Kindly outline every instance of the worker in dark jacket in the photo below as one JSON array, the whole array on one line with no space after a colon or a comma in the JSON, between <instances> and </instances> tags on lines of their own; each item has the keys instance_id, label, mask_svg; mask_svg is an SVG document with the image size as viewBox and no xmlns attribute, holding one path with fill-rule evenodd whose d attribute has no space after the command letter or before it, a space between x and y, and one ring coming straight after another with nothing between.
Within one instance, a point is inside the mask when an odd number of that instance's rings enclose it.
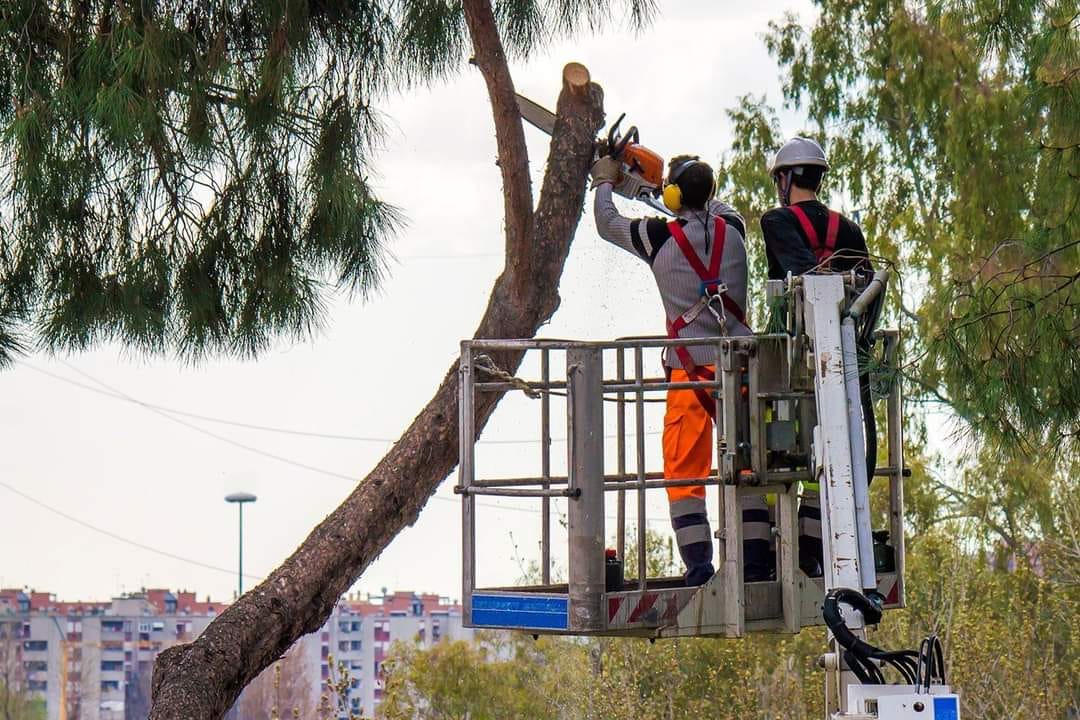
<instances>
[{"instance_id":1,"label":"worker in dark jacket","mask_svg":"<svg viewBox=\"0 0 1080 720\"><path fill-rule=\"evenodd\" d=\"M824 151L815 140L795 136L779 150L769 168L769 172L777 188L781 206L766 212L760 220L765 244L770 279L785 279L788 274L799 275L819 267L845 272L856 267L870 268L864 236L857 224L820 202L817 197L825 172L829 167Z\"/></svg>"},{"instance_id":2,"label":"worker in dark jacket","mask_svg":"<svg viewBox=\"0 0 1080 720\"><path fill-rule=\"evenodd\" d=\"M613 188L621 176L621 164L612 158L600 158L592 168L595 219L600 237L649 264L663 303L669 338L695 338L751 335L746 319L747 275L743 219L733 207L714 198L716 178L710 166L694 156L678 156L671 161L663 198L674 219L633 219L620 214L612 199ZM668 390L663 435L664 478L674 480L710 477L714 452L713 427L717 411L715 398L702 388ZM685 580L688 585L702 585L714 575L712 535L706 510L706 494L704 485L667 487L672 524L686 571ZM748 581L768 580L771 567L769 514L763 496L745 496L741 501L743 523L744 575ZM663 360L672 383L715 379L714 346L674 346Z\"/></svg>"},{"instance_id":3,"label":"worker in dark jacket","mask_svg":"<svg viewBox=\"0 0 1080 720\"><path fill-rule=\"evenodd\" d=\"M781 147L768 169L776 186L781 207L767 211L760 220L766 251L769 279L782 280L790 275L799 275L816 269L826 271L872 270L863 233L857 224L819 201L817 195L829 166L822 146L812 139L795 137ZM822 575L823 559L819 489L817 483L804 482L802 500L799 510L799 565L809 575L813 577Z\"/></svg>"}]
</instances>

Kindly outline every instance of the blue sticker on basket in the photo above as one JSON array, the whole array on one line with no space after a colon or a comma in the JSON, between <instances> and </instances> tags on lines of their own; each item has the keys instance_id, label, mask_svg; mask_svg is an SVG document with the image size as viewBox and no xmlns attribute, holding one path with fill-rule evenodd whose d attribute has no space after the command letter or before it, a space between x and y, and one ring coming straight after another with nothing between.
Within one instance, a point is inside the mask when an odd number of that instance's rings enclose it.
<instances>
[{"instance_id":1,"label":"blue sticker on basket","mask_svg":"<svg viewBox=\"0 0 1080 720\"><path fill-rule=\"evenodd\" d=\"M959 720L959 713L958 698L954 696L946 696L944 697L935 697L933 705L934 709L934 720Z\"/></svg>"}]
</instances>

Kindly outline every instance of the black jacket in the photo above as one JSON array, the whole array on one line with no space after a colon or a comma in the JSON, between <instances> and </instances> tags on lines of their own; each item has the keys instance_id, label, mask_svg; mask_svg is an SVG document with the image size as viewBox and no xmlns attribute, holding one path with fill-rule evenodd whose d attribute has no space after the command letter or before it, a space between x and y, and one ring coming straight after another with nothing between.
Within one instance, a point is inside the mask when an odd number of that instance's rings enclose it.
<instances>
[{"instance_id":1,"label":"black jacket","mask_svg":"<svg viewBox=\"0 0 1080 720\"><path fill-rule=\"evenodd\" d=\"M786 206L767 211L761 218L761 227L766 248L769 279L785 279L788 272L798 276L810 270L819 264L795 214ZM833 259L831 266L833 270L846 271L858 266L873 269L866 257L868 252L865 239L859 225L841 215L835 252L846 251ZM829 209L821 202L814 200L798 203L810 221L823 243L826 236ZM850 254L856 254L863 259L851 258Z\"/></svg>"}]
</instances>

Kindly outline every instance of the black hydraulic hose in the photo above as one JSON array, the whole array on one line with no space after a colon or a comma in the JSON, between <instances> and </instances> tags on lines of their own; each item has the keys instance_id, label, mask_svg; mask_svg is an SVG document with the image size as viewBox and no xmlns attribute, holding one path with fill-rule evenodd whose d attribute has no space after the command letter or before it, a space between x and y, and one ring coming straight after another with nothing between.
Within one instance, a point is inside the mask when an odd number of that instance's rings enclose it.
<instances>
[{"instance_id":1,"label":"black hydraulic hose","mask_svg":"<svg viewBox=\"0 0 1080 720\"><path fill-rule=\"evenodd\" d=\"M867 480L868 486L872 483L876 471L877 453L877 428L868 374L860 376L860 393L865 432Z\"/></svg>"},{"instance_id":2,"label":"black hydraulic hose","mask_svg":"<svg viewBox=\"0 0 1080 720\"><path fill-rule=\"evenodd\" d=\"M860 656L849 650L845 650L843 654L844 659L847 666L856 676L862 684L885 684L885 680L880 671L869 659Z\"/></svg>"},{"instance_id":3,"label":"black hydraulic hose","mask_svg":"<svg viewBox=\"0 0 1080 720\"><path fill-rule=\"evenodd\" d=\"M937 678L941 684L946 684L945 667L942 644L939 638L935 635L933 635L934 653L936 662Z\"/></svg>"},{"instance_id":4,"label":"black hydraulic hose","mask_svg":"<svg viewBox=\"0 0 1080 720\"><path fill-rule=\"evenodd\" d=\"M860 592L847 588L836 588L826 594L822 607L822 615L827 626L842 647L864 657L870 657L881 650L856 637L847 626L843 618L839 605L842 601L861 613L866 623L873 625L881 621L881 610L873 604Z\"/></svg>"},{"instance_id":5,"label":"black hydraulic hose","mask_svg":"<svg viewBox=\"0 0 1080 720\"><path fill-rule=\"evenodd\" d=\"M847 588L836 588L826 594L822 607L823 619L837 641L845 651L843 655L847 665L863 684L884 684L884 678L872 659L883 651L857 637L846 625L839 605L842 601L862 613L865 623L876 624L881 620L881 610L860 592Z\"/></svg>"},{"instance_id":6,"label":"black hydraulic hose","mask_svg":"<svg viewBox=\"0 0 1080 720\"><path fill-rule=\"evenodd\" d=\"M876 647L858 638L846 625L839 606L842 602L861 612L867 624L877 624L881 618L881 610L860 592L846 588L838 588L827 592L822 607L823 619L837 641L844 650L843 658L847 666L863 684L885 684L885 678L873 660L886 663L900 674L906 683L923 687L928 690L934 679L944 684L944 666L943 653L940 641L936 636L931 636L923 641L918 653L912 650L886 651Z\"/></svg>"}]
</instances>

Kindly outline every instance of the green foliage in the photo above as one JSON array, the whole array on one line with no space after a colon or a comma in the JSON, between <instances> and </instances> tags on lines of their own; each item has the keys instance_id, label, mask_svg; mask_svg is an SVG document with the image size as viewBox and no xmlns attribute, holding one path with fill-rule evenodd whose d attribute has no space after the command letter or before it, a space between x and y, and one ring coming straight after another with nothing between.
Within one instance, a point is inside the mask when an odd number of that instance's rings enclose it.
<instances>
[{"instance_id":1,"label":"green foliage","mask_svg":"<svg viewBox=\"0 0 1080 720\"><path fill-rule=\"evenodd\" d=\"M443 78L461 69L470 46L459 2L452 0L240 0L223 3L117 0L11 0L0 7L0 365L27 348L80 349L111 339L148 353L172 352L195 360L210 352L254 356L278 336L306 338L321 322L327 291L336 287L365 294L375 288L385 272L384 244L400 225L399 212L376 198L368 179L381 131L375 104L396 89ZM522 57L556 36L594 27L622 8L635 28L648 20L653 0L501 0L494 7L509 54Z\"/></svg>"},{"instance_id":2,"label":"green foliage","mask_svg":"<svg viewBox=\"0 0 1080 720\"><path fill-rule=\"evenodd\" d=\"M811 134L825 143L832 165L825 187L836 203L864 226L871 252L897 261L901 277L887 297L886 322L901 326L907 350L902 362L909 399L908 461L916 470L906 489L909 518L920 532L942 523L961 522L983 546L1001 542L1022 554L1036 542L1056 542L1062 521L1060 497L1074 475L1080 437L1080 178L1080 20L1074 3L933 2L825 0L812 27L802 27L792 15L772 25L765 41L779 64L787 102L808 112L813 129L780 128L766 100L745 96L729 114L736 136L719 180L753 222L776 202L765 172L767 157L791 133ZM925 417L916 403L944 404L963 418L969 452L959 458L914 457L912 445L925 448ZM750 252L760 253L760 244L751 239ZM760 254L751 260L762 274Z\"/></svg>"},{"instance_id":3,"label":"green foliage","mask_svg":"<svg viewBox=\"0 0 1080 720\"><path fill-rule=\"evenodd\" d=\"M20 326L39 333L37 342L49 349L80 349L102 340L121 340L146 353L172 349L194 358L211 351L251 355L264 348L275 335L305 336L318 323L326 281L366 293L382 274L381 243L396 227L396 213L371 194L364 162L378 133L370 103L386 83L395 28L388 10L375 2L269 2L212 4L12 0L0 13L0 206L0 319L0 360L20 346Z\"/></svg>"},{"instance_id":4,"label":"green foliage","mask_svg":"<svg viewBox=\"0 0 1080 720\"><path fill-rule=\"evenodd\" d=\"M946 645L949 681L962 691L965 716L990 719L1027 717L1047 720L1068 717L1080 710L1080 636L1077 632L1080 609L1080 587L1072 579L1080 565L1076 556L1063 564L1052 561L1026 565L1021 556L1003 550L994 555L970 554L951 532L930 535L919 542L911 556L907 588L909 609L889 614L873 639L876 644L893 647L910 643L912 638L931 631L939 633Z\"/></svg>"},{"instance_id":5,"label":"green foliage","mask_svg":"<svg viewBox=\"0 0 1080 720\"><path fill-rule=\"evenodd\" d=\"M379 715L388 719L447 720L454 718L469 718L473 720L495 720L503 718L549 718L556 714L548 693L543 692L528 658L541 658L540 653L530 653L521 642L516 649L503 646L497 637L493 637L482 643L444 642L425 650L399 642L392 647L390 657L383 664L387 677Z\"/></svg>"},{"instance_id":6,"label":"green foliage","mask_svg":"<svg viewBox=\"0 0 1080 720\"><path fill-rule=\"evenodd\" d=\"M387 665L386 694L378 713L385 718L457 718L504 717L577 719L598 718L686 718L812 720L822 716L823 674L816 663L826 644L823 628L806 628L798 636L758 635L739 640L690 639L686 640L599 639L587 640L547 637L534 641L526 635L483 636L481 647L461 642L441 643L428 650L397 644ZM908 558L908 609L888 612L870 640L886 648L914 647L927 633L936 632L945 640L950 682L961 689L965 716L985 720L1058 720L1080 710L1080 639L1075 618L1080 617L1080 587L1075 581L1080 559L1077 549L1034 569L1023 565L1011 572L994 567L1003 561L965 550L952 533L931 532L914 542Z\"/></svg>"},{"instance_id":7,"label":"green foliage","mask_svg":"<svg viewBox=\"0 0 1080 720\"><path fill-rule=\"evenodd\" d=\"M6 720L47 720L47 709L45 701L39 698L30 697L28 693L15 690L9 690L0 679L0 712Z\"/></svg>"},{"instance_id":8,"label":"green foliage","mask_svg":"<svg viewBox=\"0 0 1080 720\"><path fill-rule=\"evenodd\" d=\"M860 207L873 250L898 260L923 289L904 300L919 303L918 330L923 352L917 369L921 386L947 398L982 436L1034 444L1066 442L1074 450L1080 433L1080 182L1080 115L1075 98L1080 91L1080 20L1074 2L932 2L927 4L890 0L854 3L825 1L815 25L807 31L792 17L773 25L766 42L784 70L787 101L806 109L826 140L834 170L832 183Z\"/></svg>"}]
</instances>

